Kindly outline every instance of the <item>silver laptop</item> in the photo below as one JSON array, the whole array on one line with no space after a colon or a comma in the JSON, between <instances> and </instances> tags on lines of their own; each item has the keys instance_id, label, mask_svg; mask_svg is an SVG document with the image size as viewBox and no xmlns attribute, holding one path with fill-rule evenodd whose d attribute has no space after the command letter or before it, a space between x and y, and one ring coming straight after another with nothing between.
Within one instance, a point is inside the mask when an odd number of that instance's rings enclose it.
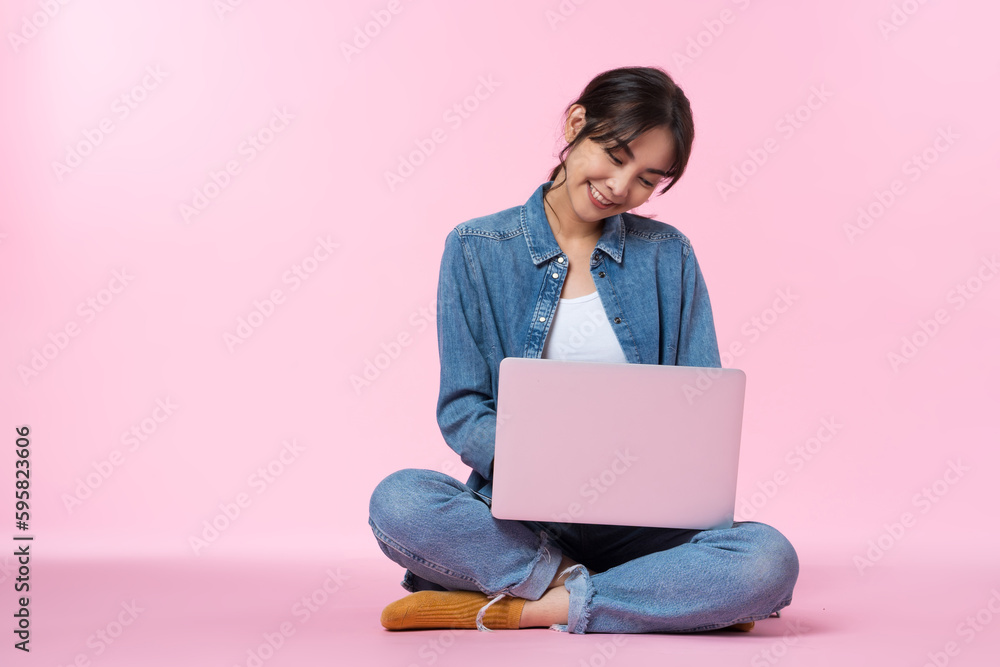
<instances>
[{"instance_id":1,"label":"silver laptop","mask_svg":"<svg viewBox=\"0 0 1000 667\"><path fill-rule=\"evenodd\" d=\"M643 364L589 362L507 357L499 365L492 513L496 518L537 521L699 529L730 527L733 521L746 379L743 370Z\"/></svg>"}]
</instances>

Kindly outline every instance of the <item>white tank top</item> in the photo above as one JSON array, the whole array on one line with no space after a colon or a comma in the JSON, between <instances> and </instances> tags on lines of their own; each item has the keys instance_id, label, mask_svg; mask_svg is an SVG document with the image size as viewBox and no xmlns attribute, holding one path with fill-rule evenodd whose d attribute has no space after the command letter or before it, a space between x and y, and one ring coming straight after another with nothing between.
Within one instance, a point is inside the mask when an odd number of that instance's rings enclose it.
<instances>
[{"instance_id":1,"label":"white tank top","mask_svg":"<svg viewBox=\"0 0 1000 667\"><path fill-rule=\"evenodd\" d=\"M607 318L598 291L571 299L560 298L542 352L542 358L563 360L617 363L626 363L627 360Z\"/></svg>"}]
</instances>

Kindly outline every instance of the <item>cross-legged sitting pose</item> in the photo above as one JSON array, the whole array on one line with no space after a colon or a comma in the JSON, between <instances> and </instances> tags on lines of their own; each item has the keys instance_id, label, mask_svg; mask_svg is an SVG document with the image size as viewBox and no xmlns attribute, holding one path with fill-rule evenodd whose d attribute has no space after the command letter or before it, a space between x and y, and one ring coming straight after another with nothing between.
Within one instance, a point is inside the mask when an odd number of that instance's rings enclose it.
<instances>
[{"instance_id":1,"label":"cross-legged sitting pose","mask_svg":"<svg viewBox=\"0 0 1000 667\"><path fill-rule=\"evenodd\" d=\"M688 98L666 73L656 67L610 69L594 78L566 111L561 161L524 204L459 224L446 237L438 284L437 321L441 370L437 417L445 441L473 471L465 483L437 471L404 468L380 481L371 498L369 522L382 552L406 569L401 585L411 594L385 607L380 621L387 629L464 628L486 630L547 627L572 633L694 632L725 628L744 630L790 604L799 569L796 551L782 533L763 523L742 520L722 529L700 530L503 520L491 516L491 501L499 362L509 356L605 362L721 367L710 297L690 240L674 226L629 212L644 203L659 186L663 195L683 174L692 148L694 126ZM603 412L599 386L565 387L579 398L579 420L628 420L630 415ZM547 443L573 454L574 442Z\"/></svg>"}]
</instances>

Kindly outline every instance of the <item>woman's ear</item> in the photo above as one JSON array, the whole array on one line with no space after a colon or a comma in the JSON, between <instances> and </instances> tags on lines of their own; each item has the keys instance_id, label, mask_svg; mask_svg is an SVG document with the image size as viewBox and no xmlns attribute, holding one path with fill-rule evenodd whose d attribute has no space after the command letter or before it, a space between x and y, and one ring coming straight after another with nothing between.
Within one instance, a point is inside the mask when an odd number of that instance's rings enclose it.
<instances>
[{"instance_id":1,"label":"woman's ear","mask_svg":"<svg viewBox=\"0 0 1000 667\"><path fill-rule=\"evenodd\" d=\"M567 117L564 135L567 143L572 143L586 122L586 115L585 108L579 104L573 104L570 109Z\"/></svg>"}]
</instances>

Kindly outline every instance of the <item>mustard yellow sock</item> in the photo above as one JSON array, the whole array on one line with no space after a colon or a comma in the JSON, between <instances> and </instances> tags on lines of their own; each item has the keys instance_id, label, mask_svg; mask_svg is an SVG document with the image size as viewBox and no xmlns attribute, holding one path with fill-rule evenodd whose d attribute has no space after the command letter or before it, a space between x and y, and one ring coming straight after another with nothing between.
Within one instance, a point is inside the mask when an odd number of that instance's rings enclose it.
<instances>
[{"instance_id":1,"label":"mustard yellow sock","mask_svg":"<svg viewBox=\"0 0 1000 667\"><path fill-rule=\"evenodd\" d=\"M748 632L752 630L755 625L755 621L748 621L750 622L739 623L728 626L721 628L721 630L742 632Z\"/></svg>"},{"instance_id":2,"label":"mustard yellow sock","mask_svg":"<svg viewBox=\"0 0 1000 667\"><path fill-rule=\"evenodd\" d=\"M490 603L482 618L482 624L487 630L504 629L518 629L522 610L527 600L506 596L490 604L492 599L480 592L468 591L420 591L411 594L386 606L381 615L381 625L390 630L423 629L477 629L476 619L481 609Z\"/></svg>"}]
</instances>

